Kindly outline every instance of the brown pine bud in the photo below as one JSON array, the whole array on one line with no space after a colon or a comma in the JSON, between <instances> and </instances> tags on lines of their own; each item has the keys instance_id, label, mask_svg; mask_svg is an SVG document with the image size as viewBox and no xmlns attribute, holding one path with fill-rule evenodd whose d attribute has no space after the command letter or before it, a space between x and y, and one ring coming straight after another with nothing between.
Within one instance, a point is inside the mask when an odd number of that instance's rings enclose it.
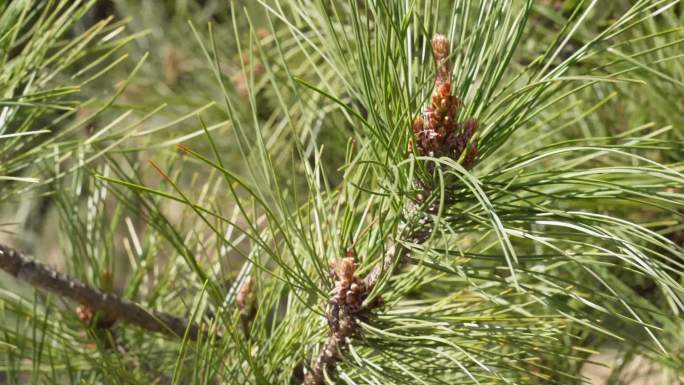
<instances>
[{"instance_id":1,"label":"brown pine bud","mask_svg":"<svg viewBox=\"0 0 684 385\"><path fill-rule=\"evenodd\" d=\"M449 95L451 91L450 87L451 81L451 64L449 58L449 41L444 35L436 34L432 40L433 53L435 58L436 66L436 73L435 84L438 88L438 93L442 96ZM444 85L448 86L447 88L439 89Z\"/></svg>"},{"instance_id":2,"label":"brown pine bud","mask_svg":"<svg viewBox=\"0 0 684 385\"><path fill-rule=\"evenodd\" d=\"M348 257L344 257L338 267L338 276L343 280L347 282L347 286L352 278L355 271L355 265L354 258Z\"/></svg>"},{"instance_id":3,"label":"brown pine bud","mask_svg":"<svg viewBox=\"0 0 684 385\"><path fill-rule=\"evenodd\" d=\"M435 34L432 39L432 48L436 60L446 59L449 55L449 42L445 35L439 34Z\"/></svg>"},{"instance_id":4,"label":"brown pine bud","mask_svg":"<svg viewBox=\"0 0 684 385\"><path fill-rule=\"evenodd\" d=\"M236 303L238 308L244 334L248 339L250 336L250 329L256 315L257 310L256 289L256 281L252 276L246 278L242 285L240 287L236 296Z\"/></svg>"},{"instance_id":5,"label":"brown pine bud","mask_svg":"<svg viewBox=\"0 0 684 385\"><path fill-rule=\"evenodd\" d=\"M254 299L255 283L253 277L247 277L239 289L236 298L236 302L242 314L246 314L250 312L250 308Z\"/></svg>"},{"instance_id":6,"label":"brown pine bud","mask_svg":"<svg viewBox=\"0 0 684 385\"><path fill-rule=\"evenodd\" d=\"M82 323L86 325L90 325L94 316L94 312L92 308L86 305L82 304L76 307L76 314L78 318Z\"/></svg>"},{"instance_id":7,"label":"brown pine bud","mask_svg":"<svg viewBox=\"0 0 684 385\"><path fill-rule=\"evenodd\" d=\"M451 84L446 82L440 84L437 89L437 93L440 98L447 98L450 96L451 92Z\"/></svg>"},{"instance_id":8,"label":"brown pine bud","mask_svg":"<svg viewBox=\"0 0 684 385\"><path fill-rule=\"evenodd\" d=\"M424 128L424 120L422 116L420 115L416 117L413 123L412 128L414 133L417 134L423 130Z\"/></svg>"},{"instance_id":9,"label":"brown pine bud","mask_svg":"<svg viewBox=\"0 0 684 385\"><path fill-rule=\"evenodd\" d=\"M350 305L355 303L356 301L356 299L354 295L351 291L347 291L345 301L347 305Z\"/></svg>"}]
</instances>

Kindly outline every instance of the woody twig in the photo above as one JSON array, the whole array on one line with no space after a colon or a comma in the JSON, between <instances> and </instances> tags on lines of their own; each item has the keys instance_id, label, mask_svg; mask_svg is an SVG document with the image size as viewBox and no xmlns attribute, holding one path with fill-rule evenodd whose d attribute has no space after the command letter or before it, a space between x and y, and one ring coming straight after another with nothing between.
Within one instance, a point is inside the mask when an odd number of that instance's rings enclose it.
<instances>
[{"instance_id":1,"label":"woody twig","mask_svg":"<svg viewBox=\"0 0 684 385\"><path fill-rule=\"evenodd\" d=\"M186 335L190 340L196 340L200 334L200 328L195 324L191 324L185 319L161 312L147 310L140 304L126 300L114 294L101 291L46 266L30 257L19 252L5 245L0 244L0 268L11 275L36 287L72 300L91 309L102 313L109 319L115 319L150 331L182 338Z\"/></svg>"}]
</instances>

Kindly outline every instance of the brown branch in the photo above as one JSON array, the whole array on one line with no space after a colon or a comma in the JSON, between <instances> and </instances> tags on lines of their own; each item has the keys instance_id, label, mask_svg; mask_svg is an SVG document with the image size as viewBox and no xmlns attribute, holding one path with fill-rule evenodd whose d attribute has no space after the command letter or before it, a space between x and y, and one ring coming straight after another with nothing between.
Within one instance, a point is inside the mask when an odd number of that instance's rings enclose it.
<instances>
[{"instance_id":1,"label":"brown branch","mask_svg":"<svg viewBox=\"0 0 684 385\"><path fill-rule=\"evenodd\" d=\"M16 278L23 280L34 286L70 299L87 306L108 316L153 332L161 333L178 337L182 337L186 334L192 340L196 340L199 335L199 327L194 324L189 324L187 320L162 312L145 310L140 304L123 299L116 295L100 291L72 278L60 273L17 251L7 246L0 244L0 268Z\"/></svg>"}]
</instances>

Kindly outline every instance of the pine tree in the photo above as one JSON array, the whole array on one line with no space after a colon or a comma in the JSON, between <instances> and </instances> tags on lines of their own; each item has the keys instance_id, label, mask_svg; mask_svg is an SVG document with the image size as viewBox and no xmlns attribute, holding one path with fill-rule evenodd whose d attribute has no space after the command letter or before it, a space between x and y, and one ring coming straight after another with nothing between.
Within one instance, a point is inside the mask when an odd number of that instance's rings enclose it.
<instances>
[{"instance_id":1,"label":"pine tree","mask_svg":"<svg viewBox=\"0 0 684 385\"><path fill-rule=\"evenodd\" d=\"M684 383L684 363L681 313L684 308L684 214L682 3L676 0L600 1L367 1L287 0L170 2L41 0L0 1L0 147L0 208L7 223L0 222L0 350L0 383L148 384L581 384L597 353L611 351L619 358L606 383L627 385L630 362L649 362L667 384Z\"/></svg>"}]
</instances>

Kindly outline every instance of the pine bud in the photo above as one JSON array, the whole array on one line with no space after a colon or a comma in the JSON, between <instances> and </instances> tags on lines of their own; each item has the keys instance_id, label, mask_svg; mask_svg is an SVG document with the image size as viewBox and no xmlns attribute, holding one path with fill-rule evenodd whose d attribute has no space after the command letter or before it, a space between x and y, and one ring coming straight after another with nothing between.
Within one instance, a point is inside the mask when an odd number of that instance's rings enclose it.
<instances>
[{"instance_id":1,"label":"pine bud","mask_svg":"<svg viewBox=\"0 0 684 385\"><path fill-rule=\"evenodd\" d=\"M255 285L253 277L247 277L243 283L240 287L236 296L236 302L242 314L246 314L250 312L250 308L254 299Z\"/></svg>"},{"instance_id":2,"label":"pine bud","mask_svg":"<svg viewBox=\"0 0 684 385\"><path fill-rule=\"evenodd\" d=\"M355 263L353 257L345 257L337 267L338 269L338 275L341 279L346 281L348 285L352 278L355 271Z\"/></svg>"},{"instance_id":3,"label":"pine bud","mask_svg":"<svg viewBox=\"0 0 684 385\"><path fill-rule=\"evenodd\" d=\"M422 131L423 131L424 127L424 120L422 116L417 116L414 121L412 126L413 130L414 133L417 134Z\"/></svg>"},{"instance_id":4,"label":"pine bud","mask_svg":"<svg viewBox=\"0 0 684 385\"><path fill-rule=\"evenodd\" d=\"M84 324L86 325L90 325L94 316L94 312L92 308L86 305L82 304L78 306L77 306L75 311L78 319Z\"/></svg>"},{"instance_id":5,"label":"pine bud","mask_svg":"<svg viewBox=\"0 0 684 385\"><path fill-rule=\"evenodd\" d=\"M435 34L432 39L432 48L436 60L446 59L449 55L449 42L445 35L439 34Z\"/></svg>"},{"instance_id":6,"label":"pine bud","mask_svg":"<svg viewBox=\"0 0 684 385\"><path fill-rule=\"evenodd\" d=\"M447 156L455 160L460 159L478 127L478 121L474 119L468 119L462 122L458 122L458 116L463 104L458 97L452 94L452 87L451 83L452 69L450 61L450 43L444 35L436 34L432 39L432 47L436 65L435 86L429 104L425 109L424 116L416 118L413 123L412 128L415 135L415 146L419 154L433 156ZM471 168L476 157L477 145L473 144L464 160Z\"/></svg>"}]
</instances>

